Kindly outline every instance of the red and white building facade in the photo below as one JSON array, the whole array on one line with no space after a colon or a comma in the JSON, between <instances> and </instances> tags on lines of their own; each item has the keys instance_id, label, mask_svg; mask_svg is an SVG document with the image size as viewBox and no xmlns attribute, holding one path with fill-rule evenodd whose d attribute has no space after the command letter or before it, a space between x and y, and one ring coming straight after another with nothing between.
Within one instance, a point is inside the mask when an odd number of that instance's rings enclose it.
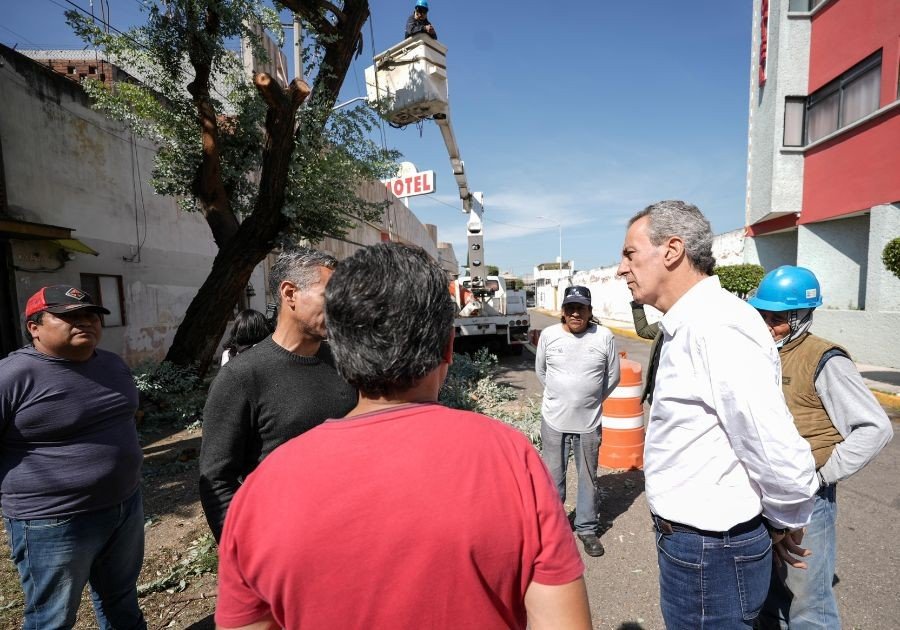
<instances>
[{"instance_id":1,"label":"red and white building facade","mask_svg":"<svg viewBox=\"0 0 900 630\"><path fill-rule=\"evenodd\" d=\"M900 317L900 280L884 268L881 257L885 243L900 235L900 0L754 0L746 214L745 262L761 264L767 271L785 263L813 269L822 285L824 304L816 313L815 333L844 344L857 362L900 368L900 345L895 338Z\"/></svg>"}]
</instances>

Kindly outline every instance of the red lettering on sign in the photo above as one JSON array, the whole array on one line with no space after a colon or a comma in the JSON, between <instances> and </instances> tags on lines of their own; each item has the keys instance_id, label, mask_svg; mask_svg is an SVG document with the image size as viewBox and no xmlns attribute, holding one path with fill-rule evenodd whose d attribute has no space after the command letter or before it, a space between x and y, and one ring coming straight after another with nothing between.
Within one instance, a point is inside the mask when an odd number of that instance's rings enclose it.
<instances>
[{"instance_id":1,"label":"red lettering on sign","mask_svg":"<svg viewBox=\"0 0 900 630\"><path fill-rule=\"evenodd\" d=\"M403 196L404 188L402 180L396 179L393 184L393 191L395 196L399 197Z\"/></svg>"},{"instance_id":2,"label":"red lettering on sign","mask_svg":"<svg viewBox=\"0 0 900 630\"><path fill-rule=\"evenodd\" d=\"M431 181L430 174L426 172L423 175L423 187L425 192L433 192L433 185Z\"/></svg>"},{"instance_id":3,"label":"red lettering on sign","mask_svg":"<svg viewBox=\"0 0 900 630\"><path fill-rule=\"evenodd\" d=\"M422 175L417 175L414 179L413 191L417 193L422 193Z\"/></svg>"},{"instance_id":4,"label":"red lettering on sign","mask_svg":"<svg viewBox=\"0 0 900 630\"><path fill-rule=\"evenodd\" d=\"M767 76L768 19L769 15L769 4L768 0L762 0L760 10L760 38L758 68L758 84L760 87L764 86Z\"/></svg>"}]
</instances>

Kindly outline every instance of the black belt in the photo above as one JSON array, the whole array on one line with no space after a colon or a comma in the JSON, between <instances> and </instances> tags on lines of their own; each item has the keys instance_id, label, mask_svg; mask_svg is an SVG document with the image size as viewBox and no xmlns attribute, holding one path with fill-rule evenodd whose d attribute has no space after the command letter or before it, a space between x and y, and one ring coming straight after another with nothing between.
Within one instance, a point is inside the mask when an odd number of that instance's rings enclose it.
<instances>
[{"instance_id":1,"label":"black belt","mask_svg":"<svg viewBox=\"0 0 900 630\"><path fill-rule=\"evenodd\" d=\"M750 532L759 527L762 523L762 517L759 515L745 522L738 524L724 532L720 532L699 529L691 526L666 520L661 517L650 514L653 520L656 528L660 533L667 535L677 532L691 533L709 537L714 537L723 538L726 534L731 536L738 535Z\"/></svg>"}]
</instances>

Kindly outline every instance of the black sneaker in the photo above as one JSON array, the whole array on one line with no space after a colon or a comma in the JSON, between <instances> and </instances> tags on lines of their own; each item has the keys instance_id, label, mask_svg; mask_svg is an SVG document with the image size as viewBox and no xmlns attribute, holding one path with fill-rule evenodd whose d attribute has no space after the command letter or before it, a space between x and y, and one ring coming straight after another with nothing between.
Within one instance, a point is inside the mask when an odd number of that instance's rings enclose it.
<instances>
[{"instance_id":1,"label":"black sneaker","mask_svg":"<svg viewBox=\"0 0 900 630\"><path fill-rule=\"evenodd\" d=\"M585 553L593 557L599 557L604 555L605 551L603 546L596 534L592 533L579 533L578 537L583 544Z\"/></svg>"}]
</instances>

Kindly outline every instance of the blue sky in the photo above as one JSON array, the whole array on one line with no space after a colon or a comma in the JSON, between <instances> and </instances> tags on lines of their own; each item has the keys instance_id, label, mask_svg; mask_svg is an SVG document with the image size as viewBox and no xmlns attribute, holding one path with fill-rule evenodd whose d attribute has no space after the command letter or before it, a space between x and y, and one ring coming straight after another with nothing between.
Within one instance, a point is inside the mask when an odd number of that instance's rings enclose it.
<instances>
[{"instance_id":1,"label":"blue sky","mask_svg":"<svg viewBox=\"0 0 900 630\"><path fill-rule=\"evenodd\" d=\"M744 217L751 27L751 3L719 0L551 3L534 1L431 0L430 18L448 49L448 72L452 121L472 189L485 193L485 261L521 275L530 272L535 264L556 260L559 246L557 223L561 223L563 258L575 260L576 269L587 269L617 262L628 217L646 205L660 199L679 198L694 202L708 215L717 234L743 226ZM411 208L423 222L437 224L440 240L453 242L461 262L465 255L465 223L443 142L435 124L428 121L420 134L413 125L401 131L385 126L388 146L398 149L421 170L436 171L437 193L411 199ZM1 0L0 42L22 48L81 48L85 45L69 32L62 15L66 0ZM364 27L364 55L356 60L345 81L342 100L364 94L364 70L373 56L400 40L413 0L371 0L373 32ZM141 20L140 0L109 0L112 26L123 29ZM90 0L71 0L88 9Z\"/></svg>"}]
</instances>

